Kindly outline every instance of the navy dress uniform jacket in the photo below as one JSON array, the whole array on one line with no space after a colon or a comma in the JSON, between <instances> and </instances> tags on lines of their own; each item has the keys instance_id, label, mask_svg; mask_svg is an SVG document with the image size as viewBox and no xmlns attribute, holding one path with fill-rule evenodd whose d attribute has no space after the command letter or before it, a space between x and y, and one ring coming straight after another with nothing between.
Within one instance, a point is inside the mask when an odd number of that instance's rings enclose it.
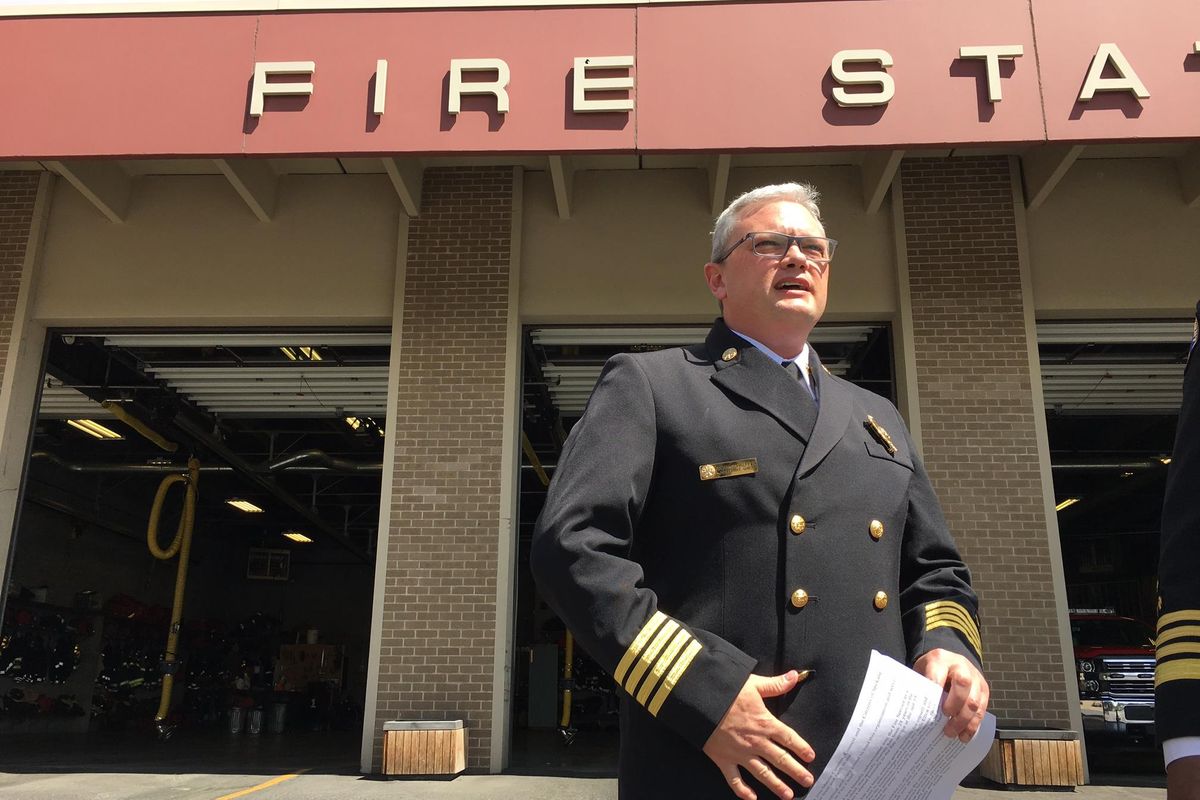
<instances>
[{"instance_id":1,"label":"navy dress uniform jacket","mask_svg":"<svg viewBox=\"0 0 1200 800\"><path fill-rule=\"evenodd\" d=\"M1182 403L1164 499L1160 545L1156 691L1156 734L1160 740L1200 735L1200 369L1195 330L1200 327L1200 306L1198 302L1191 350L1185 372Z\"/></svg>"},{"instance_id":2,"label":"navy dress uniform jacket","mask_svg":"<svg viewBox=\"0 0 1200 800\"><path fill-rule=\"evenodd\" d=\"M909 665L933 647L955 651L980 664L977 600L922 465L896 409L886 400L823 371L814 354L810 369L820 402L818 413L803 383L717 320L704 345L614 357L607 363L588 406L566 443L532 542L531 565L540 590L590 655L614 675L622 694L619 782L621 798L731 798L724 776L700 750L751 673L773 675L792 669L813 670L812 676L787 696L768 701L768 708L813 745L815 775L827 764L847 725L873 648Z\"/></svg>"}]
</instances>

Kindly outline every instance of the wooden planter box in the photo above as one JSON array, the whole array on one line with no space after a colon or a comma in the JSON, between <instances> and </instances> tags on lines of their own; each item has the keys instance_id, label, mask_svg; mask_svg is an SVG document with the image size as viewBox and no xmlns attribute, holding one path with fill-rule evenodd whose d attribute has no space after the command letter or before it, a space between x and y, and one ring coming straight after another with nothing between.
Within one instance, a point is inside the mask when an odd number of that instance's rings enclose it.
<instances>
[{"instance_id":1,"label":"wooden planter box","mask_svg":"<svg viewBox=\"0 0 1200 800\"><path fill-rule=\"evenodd\" d=\"M988 754L980 765L980 774L983 778L1008 787L1072 787L1083 784L1083 770L1080 746L1076 731L1042 730L1011 730L997 730L996 737Z\"/></svg>"},{"instance_id":2,"label":"wooden planter box","mask_svg":"<svg viewBox=\"0 0 1200 800\"><path fill-rule=\"evenodd\" d=\"M384 725L383 774L388 775L454 775L465 771L466 759L465 747L466 739L462 720L446 721L387 721Z\"/></svg>"}]
</instances>

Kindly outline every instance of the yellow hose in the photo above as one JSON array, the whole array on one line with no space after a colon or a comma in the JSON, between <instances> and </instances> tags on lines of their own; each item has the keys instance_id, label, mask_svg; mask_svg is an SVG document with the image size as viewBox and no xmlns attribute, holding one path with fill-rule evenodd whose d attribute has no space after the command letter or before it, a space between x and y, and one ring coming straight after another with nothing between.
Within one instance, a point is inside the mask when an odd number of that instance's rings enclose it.
<instances>
[{"instance_id":1,"label":"yellow hose","mask_svg":"<svg viewBox=\"0 0 1200 800\"><path fill-rule=\"evenodd\" d=\"M191 542L194 525L200 462L194 458L189 458L187 475L176 474L167 476L160 484L153 503L148 524L147 539L149 550L156 559L167 560L179 554L171 620L164 659L168 666L175 662L181 621ZM168 489L173 485L181 482L186 484L184 507L174 539L165 550L160 547L158 541L159 520ZM161 700L155 719L160 731L164 732L166 718L169 711L174 680L173 672L168 668L163 676Z\"/></svg>"},{"instance_id":2,"label":"yellow hose","mask_svg":"<svg viewBox=\"0 0 1200 800\"><path fill-rule=\"evenodd\" d=\"M564 684L569 687L573 676L573 635L568 629L565 640L565 662L563 672ZM563 694L563 706L560 727L567 728L570 724L572 700L572 690L564 687Z\"/></svg>"}]
</instances>

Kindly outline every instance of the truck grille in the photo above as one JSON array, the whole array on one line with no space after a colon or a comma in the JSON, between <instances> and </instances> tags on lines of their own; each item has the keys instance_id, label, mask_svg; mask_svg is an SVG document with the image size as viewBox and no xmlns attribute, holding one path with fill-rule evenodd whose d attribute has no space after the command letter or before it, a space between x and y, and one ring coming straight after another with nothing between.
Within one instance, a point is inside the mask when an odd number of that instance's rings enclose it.
<instances>
[{"instance_id":1,"label":"truck grille","mask_svg":"<svg viewBox=\"0 0 1200 800\"><path fill-rule=\"evenodd\" d=\"M1137 696L1154 697L1154 658L1149 658L1102 658L1101 681L1102 690L1109 694L1122 697Z\"/></svg>"}]
</instances>

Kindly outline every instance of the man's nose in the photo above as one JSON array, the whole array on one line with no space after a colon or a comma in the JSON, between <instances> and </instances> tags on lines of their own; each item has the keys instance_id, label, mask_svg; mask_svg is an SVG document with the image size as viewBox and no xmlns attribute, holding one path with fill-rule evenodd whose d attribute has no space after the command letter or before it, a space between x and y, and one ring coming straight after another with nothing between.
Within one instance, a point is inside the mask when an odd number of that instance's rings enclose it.
<instances>
[{"instance_id":1,"label":"man's nose","mask_svg":"<svg viewBox=\"0 0 1200 800\"><path fill-rule=\"evenodd\" d=\"M783 263L800 265L803 269L811 269L819 275L823 269L820 264L809 258L801 248L798 240L792 240L789 244L781 260Z\"/></svg>"}]
</instances>

